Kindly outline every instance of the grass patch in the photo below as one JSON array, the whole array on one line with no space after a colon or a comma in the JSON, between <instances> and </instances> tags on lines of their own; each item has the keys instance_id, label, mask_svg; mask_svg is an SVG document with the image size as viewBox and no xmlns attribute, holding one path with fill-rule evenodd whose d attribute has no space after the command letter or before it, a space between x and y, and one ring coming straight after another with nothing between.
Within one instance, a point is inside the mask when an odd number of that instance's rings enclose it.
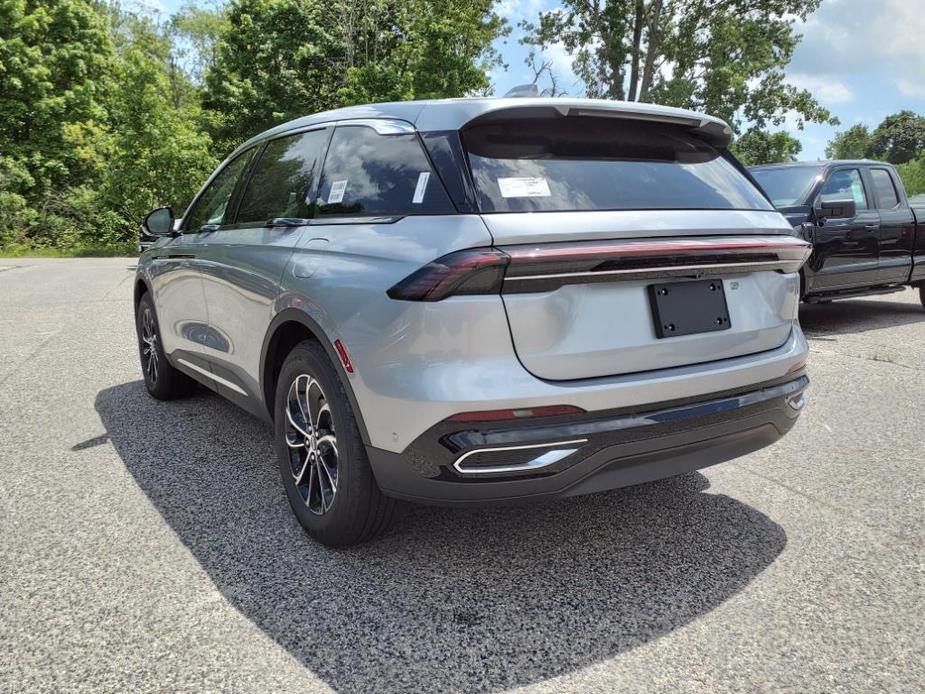
<instances>
[{"instance_id":1,"label":"grass patch","mask_svg":"<svg viewBox=\"0 0 925 694\"><path fill-rule=\"evenodd\" d=\"M126 243L125 244L100 246L88 245L69 248L45 247L35 247L18 244L0 246L0 257L16 258L29 257L58 258L93 257L109 257L138 256L137 243Z\"/></svg>"}]
</instances>

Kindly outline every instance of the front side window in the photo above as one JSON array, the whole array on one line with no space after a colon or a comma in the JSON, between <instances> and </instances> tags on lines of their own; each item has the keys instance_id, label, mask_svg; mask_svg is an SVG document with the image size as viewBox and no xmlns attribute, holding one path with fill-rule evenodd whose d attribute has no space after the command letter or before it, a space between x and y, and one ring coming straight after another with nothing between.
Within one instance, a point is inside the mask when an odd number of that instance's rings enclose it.
<instances>
[{"instance_id":1,"label":"front side window","mask_svg":"<svg viewBox=\"0 0 925 694\"><path fill-rule=\"evenodd\" d=\"M239 208L236 223L265 222L270 219L286 217L293 218L311 218L310 196L327 140L329 132L326 128L273 139L268 143L255 167Z\"/></svg>"},{"instance_id":2,"label":"front side window","mask_svg":"<svg viewBox=\"0 0 925 694\"><path fill-rule=\"evenodd\" d=\"M891 209L895 207L900 203L891 177L888 171L884 169L871 169L870 171L878 201L878 207L881 209Z\"/></svg>"},{"instance_id":3,"label":"front side window","mask_svg":"<svg viewBox=\"0 0 925 694\"><path fill-rule=\"evenodd\" d=\"M656 209L773 209L770 203L750 181L716 149L680 126L614 118L572 116L561 118L505 121L472 126L463 133L482 212L505 212Z\"/></svg>"},{"instance_id":4,"label":"front side window","mask_svg":"<svg viewBox=\"0 0 925 694\"><path fill-rule=\"evenodd\" d=\"M847 169L832 172L824 184L820 192L820 198L824 203L842 199L853 199L857 210L865 210L869 208L866 193L860 173L858 169Z\"/></svg>"},{"instance_id":5,"label":"front side window","mask_svg":"<svg viewBox=\"0 0 925 694\"><path fill-rule=\"evenodd\" d=\"M395 134L381 135L369 126L339 126L334 132L325 160L317 204L320 216L345 216L435 214L453 213L454 209L439 179L432 170L416 134Z\"/></svg>"},{"instance_id":6,"label":"front side window","mask_svg":"<svg viewBox=\"0 0 925 694\"><path fill-rule=\"evenodd\" d=\"M790 166L751 169L751 173L776 207L781 208L793 207L803 205L811 190L822 176L822 167Z\"/></svg>"},{"instance_id":7,"label":"front side window","mask_svg":"<svg viewBox=\"0 0 925 694\"><path fill-rule=\"evenodd\" d=\"M240 177L246 170L256 149L250 148L236 157L216 176L202 193L185 216L183 228L189 232L195 232L206 225L220 225L228 222L227 215L230 211L228 207L233 193Z\"/></svg>"}]
</instances>

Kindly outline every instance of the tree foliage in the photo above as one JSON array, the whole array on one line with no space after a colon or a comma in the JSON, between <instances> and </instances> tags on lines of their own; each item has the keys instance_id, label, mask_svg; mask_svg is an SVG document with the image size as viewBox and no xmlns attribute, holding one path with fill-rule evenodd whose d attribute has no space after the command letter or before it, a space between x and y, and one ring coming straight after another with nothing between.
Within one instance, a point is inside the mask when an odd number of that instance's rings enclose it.
<instances>
[{"instance_id":1,"label":"tree foliage","mask_svg":"<svg viewBox=\"0 0 925 694\"><path fill-rule=\"evenodd\" d=\"M731 148L740 161L747 166L762 164L796 161L798 156L802 149L801 142L784 131L772 133L758 128L752 128L734 141Z\"/></svg>"},{"instance_id":2,"label":"tree foliage","mask_svg":"<svg viewBox=\"0 0 925 694\"><path fill-rule=\"evenodd\" d=\"M64 188L91 180L100 166L107 115L105 104L112 86L111 76L114 65L113 45L105 21L86 0L0 0L0 152L3 158L4 191L34 204L46 194L56 194Z\"/></svg>"},{"instance_id":3,"label":"tree foliage","mask_svg":"<svg viewBox=\"0 0 925 694\"><path fill-rule=\"evenodd\" d=\"M873 158L885 160L895 164L900 164L908 162L920 156L925 150L925 117L908 110L897 113L886 117L878 127L871 133L868 155Z\"/></svg>"},{"instance_id":4,"label":"tree foliage","mask_svg":"<svg viewBox=\"0 0 925 694\"><path fill-rule=\"evenodd\" d=\"M867 126L863 124L856 124L844 131L836 133L835 137L827 145L825 151L826 157L830 159L861 159L867 156L870 145L870 132Z\"/></svg>"},{"instance_id":5,"label":"tree foliage","mask_svg":"<svg viewBox=\"0 0 925 694\"><path fill-rule=\"evenodd\" d=\"M461 96L487 87L486 67L497 58L490 45L505 30L502 19L492 11L492 0L232 0L228 13L229 28L217 45L215 64L206 74L206 107L214 113L215 133L223 143L235 142L288 119L347 104L420 98Z\"/></svg>"},{"instance_id":6,"label":"tree foliage","mask_svg":"<svg viewBox=\"0 0 925 694\"><path fill-rule=\"evenodd\" d=\"M113 244L136 239L139 221L150 208L168 203L181 211L221 156L241 140L283 120L346 104L397 99L458 96L487 88L487 68L498 60L491 43L507 29L489 0L235 0L227 7L188 3L169 19L127 9L116 0L0 0L0 245L60 246Z\"/></svg>"},{"instance_id":7,"label":"tree foliage","mask_svg":"<svg viewBox=\"0 0 925 694\"><path fill-rule=\"evenodd\" d=\"M908 110L887 116L872 132L866 124L857 124L846 130L836 134L826 147L826 156L831 159L854 159L869 158L894 163L909 195L925 193L925 117Z\"/></svg>"},{"instance_id":8,"label":"tree foliage","mask_svg":"<svg viewBox=\"0 0 925 694\"><path fill-rule=\"evenodd\" d=\"M724 118L738 130L744 123L762 128L768 124L781 125L788 113L796 114L800 128L804 121L837 122L809 93L785 82L784 71L800 38L792 28L796 18L803 19L817 8L821 0L564 0L562 8L542 13L537 23L523 25L528 32L525 42L542 47L561 43L573 58L573 70L584 84L587 96L632 101L647 101L707 112Z\"/></svg>"}]
</instances>

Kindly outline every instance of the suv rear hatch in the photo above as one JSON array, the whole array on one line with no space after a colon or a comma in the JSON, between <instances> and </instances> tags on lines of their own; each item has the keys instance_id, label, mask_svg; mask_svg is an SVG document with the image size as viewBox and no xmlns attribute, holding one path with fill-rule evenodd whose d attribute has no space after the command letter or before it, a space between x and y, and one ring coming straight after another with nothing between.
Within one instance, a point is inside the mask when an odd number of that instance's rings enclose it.
<instances>
[{"instance_id":1,"label":"suv rear hatch","mask_svg":"<svg viewBox=\"0 0 925 694\"><path fill-rule=\"evenodd\" d=\"M549 380L583 379L683 366L761 352L779 347L787 340L797 313L799 285L796 273L807 252L806 244L792 236L791 227L747 178L733 159L689 125L633 119L623 112L617 117L582 114L523 118L521 109L516 119L505 119L503 113L474 121L462 131L482 215L497 248L512 258L504 276L502 294L515 350L524 366L534 375Z\"/></svg>"}]
</instances>

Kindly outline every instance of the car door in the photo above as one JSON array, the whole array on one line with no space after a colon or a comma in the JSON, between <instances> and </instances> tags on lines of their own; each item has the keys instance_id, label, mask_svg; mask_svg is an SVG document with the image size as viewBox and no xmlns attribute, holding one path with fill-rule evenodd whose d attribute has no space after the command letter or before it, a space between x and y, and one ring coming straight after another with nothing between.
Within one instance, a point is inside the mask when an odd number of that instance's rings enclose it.
<instances>
[{"instance_id":1,"label":"car door","mask_svg":"<svg viewBox=\"0 0 925 694\"><path fill-rule=\"evenodd\" d=\"M814 252L810 262L811 268L815 273L814 290L826 290L869 286L877 283L879 255L879 214L873 207L859 167L840 167L830 171L822 185L816 199L817 222L813 234ZM822 202L850 198L855 201L856 213L852 218L818 219L818 211Z\"/></svg>"},{"instance_id":2,"label":"car door","mask_svg":"<svg viewBox=\"0 0 925 694\"><path fill-rule=\"evenodd\" d=\"M221 224L228 210L237 181L248 165L253 151L248 151L225 163L216 171L190 206L179 229L179 235L152 251L152 282L165 351L181 367L201 373L207 367L202 358L215 340L209 328L208 310L203 289L202 268L204 253L210 233Z\"/></svg>"},{"instance_id":3,"label":"car door","mask_svg":"<svg viewBox=\"0 0 925 694\"><path fill-rule=\"evenodd\" d=\"M893 172L885 167L871 167L868 171L870 185L880 218L879 241L880 249L878 279L879 284L903 283L909 280L912 262L912 246L914 242L915 220L910 207L903 202L898 191Z\"/></svg>"},{"instance_id":4,"label":"car door","mask_svg":"<svg viewBox=\"0 0 925 694\"><path fill-rule=\"evenodd\" d=\"M330 128L318 127L271 139L264 144L241 188L234 221L210 235L203 263L203 281L211 331L221 339L210 346L208 357L225 395L249 409L258 407L260 355L264 337L273 313L273 304L280 292L280 279L295 247L308 225L314 188L330 132Z\"/></svg>"}]
</instances>

